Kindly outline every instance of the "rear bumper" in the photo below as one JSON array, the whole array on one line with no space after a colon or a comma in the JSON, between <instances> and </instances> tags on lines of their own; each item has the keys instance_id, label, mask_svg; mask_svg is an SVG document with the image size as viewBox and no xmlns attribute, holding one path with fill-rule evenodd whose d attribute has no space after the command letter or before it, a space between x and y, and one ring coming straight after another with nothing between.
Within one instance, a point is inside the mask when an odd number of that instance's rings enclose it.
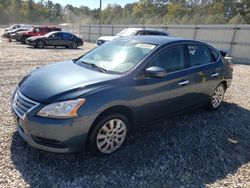
<instances>
[{"instance_id":1,"label":"rear bumper","mask_svg":"<svg viewBox=\"0 0 250 188\"><path fill-rule=\"evenodd\" d=\"M17 130L20 136L31 146L35 148L51 152L60 153L70 153L82 151L84 150L86 145L87 137L90 127L95 119L95 115L89 116L70 119L66 119L62 120L45 118L28 115L23 120L18 117L12 109L12 111L17 124Z\"/></svg>"}]
</instances>

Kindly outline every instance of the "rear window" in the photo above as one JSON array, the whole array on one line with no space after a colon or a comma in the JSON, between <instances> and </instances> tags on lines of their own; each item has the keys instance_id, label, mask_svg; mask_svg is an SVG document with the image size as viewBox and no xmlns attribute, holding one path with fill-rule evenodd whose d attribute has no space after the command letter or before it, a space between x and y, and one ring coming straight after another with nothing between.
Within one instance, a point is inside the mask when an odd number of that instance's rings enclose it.
<instances>
[{"instance_id":1,"label":"rear window","mask_svg":"<svg viewBox=\"0 0 250 188\"><path fill-rule=\"evenodd\" d=\"M154 35L163 36L167 36L167 34L163 32L155 31L148 31L148 35Z\"/></svg>"},{"instance_id":2,"label":"rear window","mask_svg":"<svg viewBox=\"0 0 250 188\"><path fill-rule=\"evenodd\" d=\"M193 44L195 45L188 45L189 59L191 66L191 67L198 66L202 65L209 64L212 62L212 57L210 51L206 46L201 45L197 45Z\"/></svg>"},{"instance_id":3,"label":"rear window","mask_svg":"<svg viewBox=\"0 0 250 188\"><path fill-rule=\"evenodd\" d=\"M64 40L69 40L73 38L73 35L72 35L68 33L63 33L62 35Z\"/></svg>"},{"instance_id":4,"label":"rear window","mask_svg":"<svg viewBox=\"0 0 250 188\"><path fill-rule=\"evenodd\" d=\"M34 27L34 32L40 32L40 28L36 27L35 29Z\"/></svg>"},{"instance_id":5,"label":"rear window","mask_svg":"<svg viewBox=\"0 0 250 188\"><path fill-rule=\"evenodd\" d=\"M63 29L59 28L53 28L53 31L61 31Z\"/></svg>"},{"instance_id":6,"label":"rear window","mask_svg":"<svg viewBox=\"0 0 250 188\"><path fill-rule=\"evenodd\" d=\"M219 57L219 53L214 50L211 50L212 59L215 63Z\"/></svg>"}]
</instances>

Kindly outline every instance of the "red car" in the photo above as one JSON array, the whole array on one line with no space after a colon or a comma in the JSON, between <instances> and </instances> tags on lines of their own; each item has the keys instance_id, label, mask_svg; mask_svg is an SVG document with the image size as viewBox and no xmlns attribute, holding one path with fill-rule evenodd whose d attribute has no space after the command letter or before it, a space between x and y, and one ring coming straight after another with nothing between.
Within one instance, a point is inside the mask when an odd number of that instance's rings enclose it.
<instances>
[{"instance_id":1,"label":"red car","mask_svg":"<svg viewBox=\"0 0 250 188\"><path fill-rule=\"evenodd\" d=\"M34 27L33 27L29 30L28 31L20 32L17 34L19 36L16 36L17 41L19 41L23 43L24 44L26 44L26 39L30 37L37 36L42 36L50 32L55 31L60 31L63 29L56 27L40 26L36 26Z\"/></svg>"}]
</instances>

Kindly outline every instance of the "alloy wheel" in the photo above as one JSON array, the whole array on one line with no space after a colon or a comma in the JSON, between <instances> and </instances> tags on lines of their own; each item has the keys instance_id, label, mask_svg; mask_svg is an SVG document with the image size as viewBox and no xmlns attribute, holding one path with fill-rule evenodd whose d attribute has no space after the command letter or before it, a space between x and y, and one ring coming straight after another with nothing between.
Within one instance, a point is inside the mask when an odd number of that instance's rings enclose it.
<instances>
[{"instance_id":1,"label":"alloy wheel","mask_svg":"<svg viewBox=\"0 0 250 188\"><path fill-rule=\"evenodd\" d=\"M224 85L218 85L213 94L211 104L212 102L212 107L215 109L219 107L223 100L224 96L225 90L223 86Z\"/></svg>"},{"instance_id":2,"label":"alloy wheel","mask_svg":"<svg viewBox=\"0 0 250 188\"><path fill-rule=\"evenodd\" d=\"M119 119L111 119L102 126L99 131L97 135L96 140L97 147L101 153L107 154L113 152L119 148L121 146L125 139L126 138L127 130L127 129L125 124L126 123Z\"/></svg>"}]
</instances>

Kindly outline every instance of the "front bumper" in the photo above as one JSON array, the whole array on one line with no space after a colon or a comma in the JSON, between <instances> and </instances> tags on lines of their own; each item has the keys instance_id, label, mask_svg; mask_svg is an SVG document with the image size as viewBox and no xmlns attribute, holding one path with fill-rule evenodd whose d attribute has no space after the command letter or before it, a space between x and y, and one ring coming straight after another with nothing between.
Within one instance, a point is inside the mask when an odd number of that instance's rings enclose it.
<instances>
[{"instance_id":1,"label":"front bumper","mask_svg":"<svg viewBox=\"0 0 250 188\"><path fill-rule=\"evenodd\" d=\"M15 119L17 123L17 130L20 135L30 146L43 150L51 152L60 153L70 153L82 151L85 149L87 138L88 133L93 122L96 117L97 116L93 115L83 117L68 119L54 119L39 117L34 115L34 111L35 109L30 112L26 115L24 119L20 119L13 109L12 110Z\"/></svg>"},{"instance_id":2,"label":"front bumper","mask_svg":"<svg viewBox=\"0 0 250 188\"><path fill-rule=\"evenodd\" d=\"M28 45L32 46L36 46L36 41L34 41L26 40L27 44Z\"/></svg>"}]
</instances>

